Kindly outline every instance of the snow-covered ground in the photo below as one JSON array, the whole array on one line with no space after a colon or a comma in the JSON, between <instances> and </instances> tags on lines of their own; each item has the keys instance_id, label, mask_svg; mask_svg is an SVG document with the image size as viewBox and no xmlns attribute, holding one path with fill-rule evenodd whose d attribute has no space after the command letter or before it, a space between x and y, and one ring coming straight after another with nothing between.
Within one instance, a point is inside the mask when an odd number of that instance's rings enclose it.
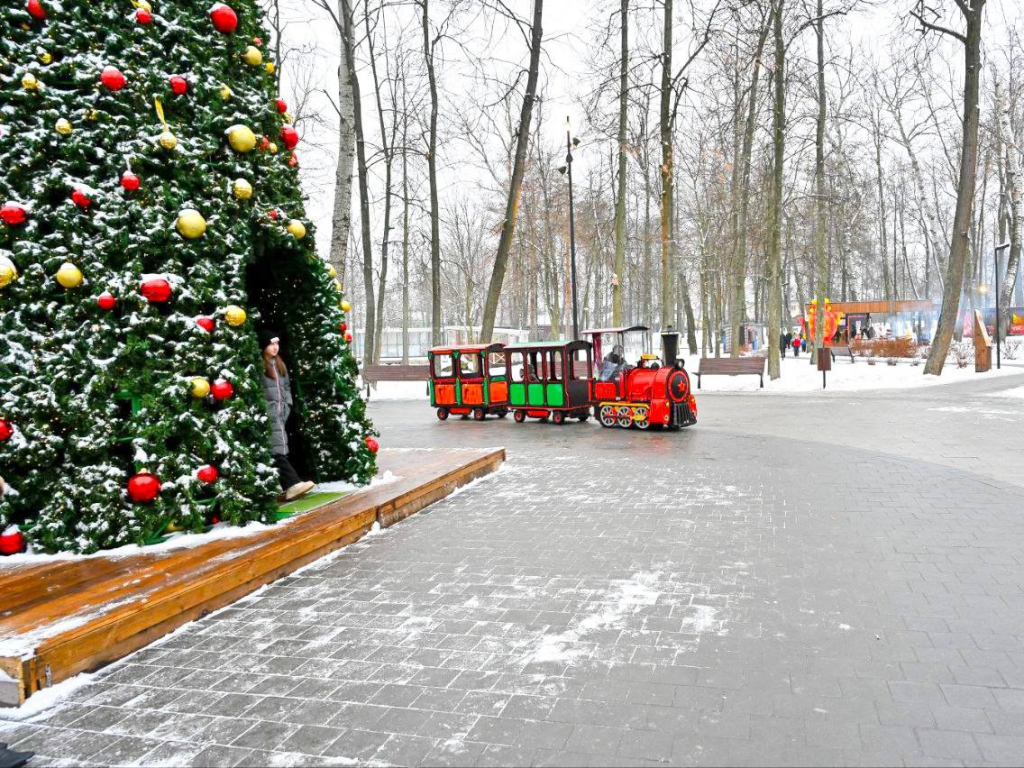
<instances>
[{"instance_id":1,"label":"snow-covered ground","mask_svg":"<svg viewBox=\"0 0 1024 768\"><path fill-rule=\"evenodd\" d=\"M837 359L827 377L827 391L855 391L909 389L944 385L1024 373L1024 362L1003 363L1002 369L982 374L975 373L973 364L961 369L954 364L947 364L941 376L924 376L924 362L913 366L909 360L900 360L897 365L891 366L883 359L877 359L872 366L864 358L857 358L855 364L843 359ZM805 353L795 360L791 355L782 360L781 377L773 382L765 375L765 387L761 391L758 378L753 376L706 376L701 383L701 392L735 392L784 393L817 392L822 389L822 377ZM428 400L425 387L422 382L381 382L372 392L370 401L415 400ZM699 368L700 356L687 357L686 368L694 375ZM1024 389L1006 391L1000 395L1024 398ZM692 382L696 391L696 375Z\"/></svg>"},{"instance_id":2,"label":"snow-covered ground","mask_svg":"<svg viewBox=\"0 0 1024 768\"><path fill-rule=\"evenodd\" d=\"M990 394L990 396L994 397L1018 399L1024 399L1024 387L1020 387L1012 389Z\"/></svg>"}]
</instances>

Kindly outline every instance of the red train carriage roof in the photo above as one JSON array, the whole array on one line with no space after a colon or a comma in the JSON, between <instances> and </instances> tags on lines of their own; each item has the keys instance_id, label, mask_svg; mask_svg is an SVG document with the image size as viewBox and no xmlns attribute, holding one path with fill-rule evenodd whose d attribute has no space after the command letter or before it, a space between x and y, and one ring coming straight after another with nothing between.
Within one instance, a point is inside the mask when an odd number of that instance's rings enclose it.
<instances>
[{"instance_id":1,"label":"red train carriage roof","mask_svg":"<svg viewBox=\"0 0 1024 768\"><path fill-rule=\"evenodd\" d=\"M440 354L458 352L467 352L500 351L506 347L500 343L493 343L491 344L479 344L436 347L429 350L430 354Z\"/></svg>"},{"instance_id":2,"label":"red train carriage roof","mask_svg":"<svg viewBox=\"0 0 1024 768\"><path fill-rule=\"evenodd\" d=\"M570 340L555 340L553 341L546 341L528 342L506 346L505 349L509 351L523 351L535 349L545 349L570 347L574 348L586 348L591 346L590 342L579 340L574 341Z\"/></svg>"}]
</instances>

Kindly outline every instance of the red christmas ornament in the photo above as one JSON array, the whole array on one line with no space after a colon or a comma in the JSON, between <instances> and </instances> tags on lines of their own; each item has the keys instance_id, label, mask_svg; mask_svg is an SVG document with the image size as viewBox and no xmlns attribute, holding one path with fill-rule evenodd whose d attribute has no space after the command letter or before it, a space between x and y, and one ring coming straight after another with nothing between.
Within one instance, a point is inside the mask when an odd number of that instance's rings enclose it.
<instances>
[{"instance_id":1,"label":"red christmas ornament","mask_svg":"<svg viewBox=\"0 0 1024 768\"><path fill-rule=\"evenodd\" d=\"M287 112L288 107L286 102L283 99L279 98L275 100L275 103L279 113L283 113Z\"/></svg>"},{"instance_id":2,"label":"red christmas ornament","mask_svg":"<svg viewBox=\"0 0 1024 768\"><path fill-rule=\"evenodd\" d=\"M269 148L270 144L269 137L263 136L259 142L259 146L261 150L265 151Z\"/></svg>"},{"instance_id":3,"label":"red christmas ornament","mask_svg":"<svg viewBox=\"0 0 1024 768\"><path fill-rule=\"evenodd\" d=\"M214 27L218 31L225 34L231 34L236 30L238 23L238 17L234 10L228 6L222 3L217 3L210 9L210 17Z\"/></svg>"},{"instance_id":4,"label":"red christmas ornament","mask_svg":"<svg viewBox=\"0 0 1024 768\"><path fill-rule=\"evenodd\" d=\"M121 184L124 189L128 191L135 191L139 189L141 184L140 178L131 171L127 171L122 174L121 180Z\"/></svg>"},{"instance_id":5,"label":"red christmas ornament","mask_svg":"<svg viewBox=\"0 0 1024 768\"><path fill-rule=\"evenodd\" d=\"M365 439L366 446L372 453L376 454L379 449L379 445L377 440L373 437L367 436Z\"/></svg>"},{"instance_id":6,"label":"red christmas ornament","mask_svg":"<svg viewBox=\"0 0 1024 768\"><path fill-rule=\"evenodd\" d=\"M112 91L120 91L126 84L126 77L116 67L108 66L103 69L101 76L101 80L102 84Z\"/></svg>"},{"instance_id":7,"label":"red christmas ornament","mask_svg":"<svg viewBox=\"0 0 1024 768\"><path fill-rule=\"evenodd\" d=\"M344 338L347 343L351 343L353 338L353 337L351 333L346 331L345 334Z\"/></svg>"},{"instance_id":8,"label":"red christmas ornament","mask_svg":"<svg viewBox=\"0 0 1024 768\"><path fill-rule=\"evenodd\" d=\"M112 311L116 306L116 299L110 292L103 292L97 299L97 304L99 308L105 311Z\"/></svg>"},{"instance_id":9,"label":"red christmas ornament","mask_svg":"<svg viewBox=\"0 0 1024 768\"><path fill-rule=\"evenodd\" d=\"M7 419L0 419L0 442L6 441L12 437L14 430L12 425Z\"/></svg>"},{"instance_id":10,"label":"red christmas ornament","mask_svg":"<svg viewBox=\"0 0 1024 768\"><path fill-rule=\"evenodd\" d=\"M159 495L160 489L160 482L157 477L149 473L139 473L130 478L127 485L127 489L129 496L134 503L148 503L152 501Z\"/></svg>"},{"instance_id":11,"label":"red christmas ornament","mask_svg":"<svg viewBox=\"0 0 1024 768\"><path fill-rule=\"evenodd\" d=\"M254 45L261 46L263 45L263 41L261 37L257 36L253 38L253 40Z\"/></svg>"},{"instance_id":12,"label":"red christmas ornament","mask_svg":"<svg viewBox=\"0 0 1024 768\"><path fill-rule=\"evenodd\" d=\"M280 137L285 146L289 151L295 148L299 142L300 138L298 132L292 126L282 126L280 133Z\"/></svg>"},{"instance_id":13,"label":"red christmas ornament","mask_svg":"<svg viewBox=\"0 0 1024 768\"><path fill-rule=\"evenodd\" d=\"M79 189L74 189L71 196L72 200L79 208L86 209L91 205L92 201L86 193Z\"/></svg>"},{"instance_id":14,"label":"red christmas ornament","mask_svg":"<svg viewBox=\"0 0 1024 768\"><path fill-rule=\"evenodd\" d=\"M27 4L27 11L32 17L38 20L45 20L47 14L41 0L29 0Z\"/></svg>"},{"instance_id":15,"label":"red christmas ornament","mask_svg":"<svg viewBox=\"0 0 1024 768\"><path fill-rule=\"evenodd\" d=\"M0 535L0 555L13 555L22 552L25 548L26 541L24 536L18 528L12 527Z\"/></svg>"},{"instance_id":16,"label":"red christmas ornament","mask_svg":"<svg viewBox=\"0 0 1024 768\"><path fill-rule=\"evenodd\" d=\"M218 470L212 465L206 465L198 470L196 474L198 480L207 484L215 482L219 476Z\"/></svg>"},{"instance_id":17,"label":"red christmas ornament","mask_svg":"<svg viewBox=\"0 0 1024 768\"><path fill-rule=\"evenodd\" d=\"M234 393L234 389L231 383L223 379L219 379L213 383L210 391L215 400L219 401L223 401L232 397Z\"/></svg>"},{"instance_id":18,"label":"red christmas ornament","mask_svg":"<svg viewBox=\"0 0 1024 768\"><path fill-rule=\"evenodd\" d=\"M291 167L297 168L299 164L298 157L297 153L292 152L291 156L288 161L288 165Z\"/></svg>"},{"instance_id":19,"label":"red christmas ornament","mask_svg":"<svg viewBox=\"0 0 1024 768\"><path fill-rule=\"evenodd\" d=\"M196 324L205 331L209 333L213 331L216 323L212 317L200 317L196 319Z\"/></svg>"},{"instance_id":20,"label":"red christmas ornament","mask_svg":"<svg viewBox=\"0 0 1024 768\"><path fill-rule=\"evenodd\" d=\"M274 220L276 220L279 218L279 214L277 210L275 209L271 209L268 213L269 217Z\"/></svg>"},{"instance_id":21,"label":"red christmas ornament","mask_svg":"<svg viewBox=\"0 0 1024 768\"><path fill-rule=\"evenodd\" d=\"M141 295L152 303L162 303L168 301L172 293L172 288L170 284L166 279L159 277L152 277L142 281L140 288Z\"/></svg>"},{"instance_id":22,"label":"red christmas ornament","mask_svg":"<svg viewBox=\"0 0 1024 768\"><path fill-rule=\"evenodd\" d=\"M340 331L343 332L343 333L347 331L347 322L343 322L339 324Z\"/></svg>"},{"instance_id":23,"label":"red christmas ornament","mask_svg":"<svg viewBox=\"0 0 1024 768\"><path fill-rule=\"evenodd\" d=\"M143 8L139 8L136 12L135 16L138 23L144 25L152 24L153 18L151 12Z\"/></svg>"},{"instance_id":24,"label":"red christmas ornament","mask_svg":"<svg viewBox=\"0 0 1024 768\"><path fill-rule=\"evenodd\" d=\"M169 81L174 94L180 96L185 94L188 89L188 82L184 77L176 75L171 77Z\"/></svg>"},{"instance_id":25,"label":"red christmas ornament","mask_svg":"<svg viewBox=\"0 0 1024 768\"><path fill-rule=\"evenodd\" d=\"M9 226L16 226L24 223L27 219L27 211L22 205L12 202L5 202L0 208L0 220Z\"/></svg>"}]
</instances>

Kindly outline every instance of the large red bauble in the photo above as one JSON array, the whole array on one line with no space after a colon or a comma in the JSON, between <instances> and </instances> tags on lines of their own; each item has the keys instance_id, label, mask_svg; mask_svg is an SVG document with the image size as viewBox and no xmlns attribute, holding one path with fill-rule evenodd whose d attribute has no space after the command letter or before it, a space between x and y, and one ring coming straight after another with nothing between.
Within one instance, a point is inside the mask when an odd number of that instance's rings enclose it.
<instances>
[{"instance_id":1,"label":"large red bauble","mask_svg":"<svg viewBox=\"0 0 1024 768\"><path fill-rule=\"evenodd\" d=\"M126 84L126 77L116 67L108 66L103 69L101 76L101 83L113 91L120 91Z\"/></svg>"},{"instance_id":2,"label":"large red bauble","mask_svg":"<svg viewBox=\"0 0 1024 768\"><path fill-rule=\"evenodd\" d=\"M228 6L222 3L216 3L212 8L210 12L210 17L214 27L218 31L225 34L231 34L236 30L238 23L238 17L234 10Z\"/></svg>"},{"instance_id":3,"label":"large red bauble","mask_svg":"<svg viewBox=\"0 0 1024 768\"><path fill-rule=\"evenodd\" d=\"M279 112L283 114L283 113L287 112L288 107L286 102L283 99L279 98L274 101Z\"/></svg>"},{"instance_id":4,"label":"large red bauble","mask_svg":"<svg viewBox=\"0 0 1024 768\"><path fill-rule=\"evenodd\" d=\"M367 436L365 439L366 446L372 453L376 454L379 449L379 444L377 440L373 437Z\"/></svg>"},{"instance_id":5,"label":"large red bauble","mask_svg":"<svg viewBox=\"0 0 1024 768\"><path fill-rule=\"evenodd\" d=\"M145 25L152 23L153 19L152 13L140 7L136 12L135 16L138 23Z\"/></svg>"},{"instance_id":6,"label":"large red bauble","mask_svg":"<svg viewBox=\"0 0 1024 768\"><path fill-rule=\"evenodd\" d=\"M209 333L213 331L215 326L215 320L211 317L200 317L196 319L196 324L205 331Z\"/></svg>"},{"instance_id":7,"label":"large red bauble","mask_svg":"<svg viewBox=\"0 0 1024 768\"><path fill-rule=\"evenodd\" d=\"M25 537L20 530L14 529L14 530L0 534L0 555L13 555L22 552L25 548Z\"/></svg>"},{"instance_id":8,"label":"large red bauble","mask_svg":"<svg viewBox=\"0 0 1024 768\"><path fill-rule=\"evenodd\" d=\"M10 439L14 432L13 427L9 421L5 419L0 419L0 442Z\"/></svg>"},{"instance_id":9,"label":"large red bauble","mask_svg":"<svg viewBox=\"0 0 1024 768\"><path fill-rule=\"evenodd\" d=\"M234 393L234 389L231 383L223 379L219 379L213 383L210 391L215 400L222 401L231 398Z\"/></svg>"},{"instance_id":10,"label":"large red bauble","mask_svg":"<svg viewBox=\"0 0 1024 768\"><path fill-rule=\"evenodd\" d=\"M134 503L147 503L152 501L159 495L160 489L160 482L158 478L149 473L139 473L134 476L128 481L127 488L129 496Z\"/></svg>"},{"instance_id":11,"label":"large red bauble","mask_svg":"<svg viewBox=\"0 0 1024 768\"><path fill-rule=\"evenodd\" d=\"M196 474L198 480L207 484L215 482L219 476L218 470L212 465L206 465L199 469Z\"/></svg>"},{"instance_id":12,"label":"large red bauble","mask_svg":"<svg viewBox=\"0 0 1024 768\"><path fill-rule=\"evenodd\" d=\"M0 208L0 219L6 224L10 226L14 226L22 224L27 220L27 211L22 205L12 202L5 202Z\"/></svg>"},{"instance_id":13,"label":"large red bauble","mask_svg":"<svg viewBox=\"0 0 1024 768\"><path fill-rule=\"evenodd\" d=\"M71 196L73 202L79 207L83 209L88 208L92 202L88 195L80 189L74 189Z\"/></svg>"},{"instance_id":14,"label":"large red bauble","mask_svg":"<svg viewBox=\"0 0 1024 768\"><path fill-rule=\"evenodd\" d=\"M298 132L292 126L283 126L280 132L280 138L288 150L291 150L295 148L299 142L300 138Z\"/></svg>"},{"instance_id":15,"label":"large red bauble","mask_svg":"<svg viewBox=\"0 0 1024 768\"><path fill-rule=\"evenodd\" d=\"M142 281L140 289L141 294L150 302L155 303L162 303L168 301L172 293L172 288L169 282L165 278L154 277Z\"/></svg>"},{"instance_id":16,"label":"large red bauble","mask_svg":"<svg viewBox=\"0 0 1024 768\"><path fill-rule=\"evenodd\" d=\"M128 191L135 191L139 189L141 184L140 178L131 171L127 171L122 174L121 180L121 184L124 189Z\"/></svg>"},{"instance_id":17,"label":"large red bauble","mask_svg":"<svg viewBox=\"0 0 1024 768\"><path fill-rule=\"evenodd\" d=\"M176 95L184 95L188 89L188 81L182 76L175 75L175 76L170 77L169 81L173 92Z\"/></svg>"},{"instance_id":18,"label":"large red bauble","mask_svg":"<svg viewBox=\"0 0 1024 768\"><path fill-rule=\"evenodd\" d=\"M27 7L28 13L34 18L38 20L44 20L46 17L46 11L40 0L28 0Z\"/></svg>"},{"instance_id":19,"label":"large red bauble","mask_svg":"<svg viewBox=\"0 0 1024 768\"><path fill-rule=\"evenodd\" d=\"M99 308L105 311L112 311L116 306L116 299L110 292L103 292L97 299L97 304Z\"/></svg>"}]
</instances>

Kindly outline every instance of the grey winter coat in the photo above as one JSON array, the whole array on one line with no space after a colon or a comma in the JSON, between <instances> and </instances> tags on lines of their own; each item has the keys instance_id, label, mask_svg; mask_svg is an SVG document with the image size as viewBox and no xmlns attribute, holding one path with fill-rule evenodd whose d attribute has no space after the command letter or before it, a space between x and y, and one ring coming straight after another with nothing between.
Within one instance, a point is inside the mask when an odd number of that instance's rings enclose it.
<instances>
[{"instance_id":1,"label":"grey winter coat","mask_svg":"<svg viewBox=\"0 0 1024 768\"><path fill-rule=\"evenodd\" d=\"M271 440L272 453L276 455L287 456L288 452L288 441L285 426L293 404L289 375L284 375L272 380L264 374L263 379L263 387L272 431Z\"/></svg>"}]
</instances>

